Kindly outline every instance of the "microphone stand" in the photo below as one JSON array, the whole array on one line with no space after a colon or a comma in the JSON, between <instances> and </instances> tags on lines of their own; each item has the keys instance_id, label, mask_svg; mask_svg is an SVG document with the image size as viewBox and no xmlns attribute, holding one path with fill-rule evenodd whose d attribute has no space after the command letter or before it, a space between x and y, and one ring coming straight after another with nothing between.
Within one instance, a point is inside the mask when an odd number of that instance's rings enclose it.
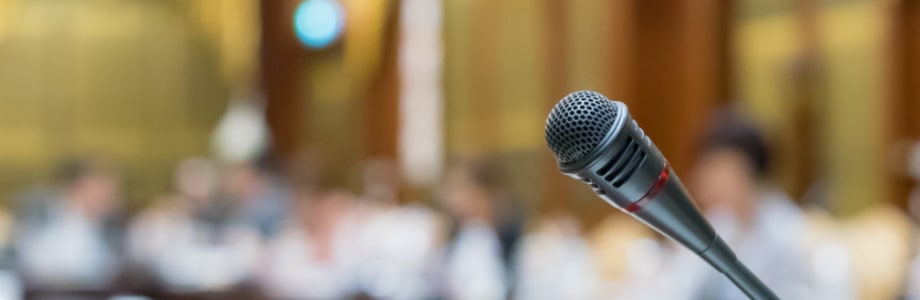
<instances>
[{"instance_id":1,"label":"microphone stand","mask_svg":"<svg viewBox=\"0 0 920 300\"><path fill-rule=\"evenodd\" d=\"M746 295L751 299L756 300L779 300L779 298L742 263L738 261L736 256L723 240L718 236L710 247L698 254L711 265L726 276Z\"/></svg>"}]
</instances>

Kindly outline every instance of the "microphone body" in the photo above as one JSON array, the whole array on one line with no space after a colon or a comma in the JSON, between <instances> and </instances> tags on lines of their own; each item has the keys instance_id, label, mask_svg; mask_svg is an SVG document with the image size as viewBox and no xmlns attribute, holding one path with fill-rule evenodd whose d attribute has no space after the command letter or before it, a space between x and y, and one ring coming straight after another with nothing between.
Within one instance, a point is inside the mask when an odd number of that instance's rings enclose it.
<instances>
[{"instance_id":1,"label":"microphone body","mask_svg":"<svg viewBox=\"0 0 920 300\"><path fill-rule=\"evenodd\" d=\"M610 100L598 93L590 91L578 91L566 96L554 107L547 120L546 129L546 140L557 159L561 172L586 183L606 202L639 220L660 233L680 243L701 257L716 269L724 274L751 299L778 299L760 280L743 265L697 209L683 185L659 150L631 117L625 104Z\"/></svg>"}]
</instances>

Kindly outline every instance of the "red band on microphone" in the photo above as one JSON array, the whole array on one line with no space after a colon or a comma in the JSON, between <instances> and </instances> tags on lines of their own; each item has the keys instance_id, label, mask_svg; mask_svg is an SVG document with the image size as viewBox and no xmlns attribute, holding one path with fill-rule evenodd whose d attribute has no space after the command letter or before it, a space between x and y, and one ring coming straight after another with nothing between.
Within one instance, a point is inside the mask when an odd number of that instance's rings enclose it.
<instances>
[{"instance_id":1,"label":"red band on microphone","mask_svg":"<svg viewBox=\"0 0 920 300\"><path fill-rule=\"evenodd\" d=\"M646 194L639 200L631 204L624 209L630 213L640 210L648 204L648 202L655 198L662 189L663 189L669 178L669 167L667 163L665 163L664 167L658 178L656 182Z\"/></svg>"}]
</instances>

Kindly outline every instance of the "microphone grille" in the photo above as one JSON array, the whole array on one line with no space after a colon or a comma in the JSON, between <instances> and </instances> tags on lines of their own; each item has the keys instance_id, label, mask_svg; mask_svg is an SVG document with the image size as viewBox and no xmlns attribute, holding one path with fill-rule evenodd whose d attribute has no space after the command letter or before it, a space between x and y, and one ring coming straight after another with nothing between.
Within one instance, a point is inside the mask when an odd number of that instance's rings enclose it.
<instances>
[{"instance_id":1,"label":"microphone grille","mask_svg":"<svg viewBox=\"0 0 920 300\"><path fill-rule=\"evenodd\" d=\"M615 122L618 112L617 106L605 96L593 91L577 91L566 96L558 103L553 108L547 119L545 127L545 138L556 159L561 163L571 163L583 157L599 145Z\"/></svg>"}]
</instances>

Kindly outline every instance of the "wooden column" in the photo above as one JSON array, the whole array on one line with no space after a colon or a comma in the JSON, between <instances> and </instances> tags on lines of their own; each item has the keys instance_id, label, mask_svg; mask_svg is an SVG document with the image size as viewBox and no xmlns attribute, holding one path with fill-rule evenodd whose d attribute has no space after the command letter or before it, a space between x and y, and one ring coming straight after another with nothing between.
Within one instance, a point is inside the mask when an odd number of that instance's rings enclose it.
<instances>
[{"instance_id":1,"label":"wooden column","mask_svg":"<svg viewBox=\"0 0 920 300\"><path fill-rule=\"evenodd\" d=\"M503 100L499 98L501 88L498 75L499 68L506 63L501 60L498 46L503 45L500 40L506 38L501 31L501 20L506 18L500 1L476 0L469 3L473 8L470 22L470 30L473 43L467 51L471 65L469 93L471 99L458 99L462 101L468 101L472 113L467 120L475 133L474 140L467 141L479 145L472 155L490 155L500 151L501 137L497 130L500 125L501 112L497 104Z\"/></svg>"},{"instance_id":2,"label":"wooden column","mask_svg":"<svg viewBox=\"0 0 920 300\"><path fill-rule=\"evenodd\" d=\"M717 5L715 9L716 21L714 31L715 37L714 60L716 73L712 76L716 87L715 95L712 100L717 104L722 105L732 102L738 101L736 87L735 56L733 51L735 34L734 27L737 21L735 8L737 1L716 1Z\"/></svg>"},{"instance_id":3,"label":"wooden column","mask_svg":"<svg viewBox=\"0 0 920 300\"><path fill-rule=\"evenodd\" d=\"M893 146L912 146L902 142L917 142L920 138L920 88L917 84L920 80L920 2L912 0L895 1L889 11L892 17L890 25L890 56L889 65L891 82L889 86L891 99L888 103L887 112L889 116L889 144ZM900 153L892 153L891 163L895 166L887 188L891 193L895 204L901 207L906 207L910 191L916 184L907 172L907 149L904 147Z\"/></svg>"},{"instance_id":4,"label":"wooden column","mask_svg":"<svg viewBox=\"0 0 920 300\"><path fill-rule=\"evenodd\" d=\"M698 1L679 1L675 3L660 1L647 1L635 0L634 5L635 9L634 60L632 72L634 76L634 96L626 101L634 118L662 151L677 172L688 172L694 159L694 150L714 103L718 101L720 86L719 68L720 57L723 53L719 50L718 9L721 5L714 1L705 5Z\"/></svg>"},{"instance_id":5,"label":"wooden column","mask_svg":"<svg viewBox=\"0 0 920 300\"><path fill-rule=\"evenodd\" d=\"M794 89L793 93L794 101L790 119L795 129L791 146L787 145L788 165L792 170L783 175L788 176L785 183L792 198L801 200L816 181L819 175L817 171L821 163L817 150L819 146L819 130L818 125L820 121L817 117L820 84L822 80L820 72L819 42L818 13L819 5L816 0L796 1L797 32L800 48L796 58L793 74Z\"/></svg>"},{"instance_id":6,"label":"wooden column","mask_svg":"<svg viewBox=\"0 0 920 300\"><path fill-rule=\"evenodd\" d=\"M308 62L308 52L302 48L296 39L293 26L293 15L298 1L283 0L262 0L260 3L261 17L260 70L261 79L260 83L266 99L266 119L272 135L273 146L272 155L279 159L287 159L296 154L303 138L303 129L301 121L305 96L301 91L302 85L301 71Z\"/></svg>"},{"instance_id":7,"label":"wooden column","mask_svg":"<svg viewBox=\"0 0 920 300\"><path fill-rule=\"evenodd\" d=\"M399 104L399 63L398 59L399 53L399 5L401 1L395 0L388 3L389 7L388 11L392 13L385 22L382 60L379 72L364 95L365 127L366 154L368 158L396 159L398 155Z\"/></svg>"},{"instance_id":8,"label":"wooden column","mask_svg":"<svg viewBox=\"0 0 920 300\"><path fill-rule=\"evenodd\" d=\"M540 104L546 107L545 111L549 112L560 99L569 92L569 75L568 30L569 26L568 13L569 1L543 1L545 15L542 29L545 37L546 56L547 68L544 103ZM543 168L543 198L539 200L541 204L538 210L539 215L564 211L569 211L573 197L573 180L561 174L551 151L547 149L539 155Z\"/></svg>"},{"instance_id":9,"label":"wooden column","mask_svg":"<svg viewBox=\"0 0 920 300\"><path fill-rule=\"evenodd\" d=\"M597 30L618 31L608 46L614 55L608 65L598 65L611 68L609 85L600 88L609 88L611 92L607 96L626 102L632 114L647 133L655 142L678 172L687 173L694 159L694 150L714 104L728 102L733 92L730 76L730 39L731 7L718 1L703 2L686 0L674 2L635 0L623 0L612 5L616 28L602 28ZM567 35L571 29L567 28L570 4L564 1L546 1L546 43L547 69L546 98L547 111L561 97L584 83L568 81L573 77L569 73L573 48ZM596 197L580 192L585 190L582 184L560 175L555 165L546 165L544 211L567 207L574 197ZM607 205L596 201L584 201L598 206L576 203L579 217L591 223L611 213L606 209L595 209ZM547 151L547 160L554 161Z\"/></svg>"}]
</instances>

